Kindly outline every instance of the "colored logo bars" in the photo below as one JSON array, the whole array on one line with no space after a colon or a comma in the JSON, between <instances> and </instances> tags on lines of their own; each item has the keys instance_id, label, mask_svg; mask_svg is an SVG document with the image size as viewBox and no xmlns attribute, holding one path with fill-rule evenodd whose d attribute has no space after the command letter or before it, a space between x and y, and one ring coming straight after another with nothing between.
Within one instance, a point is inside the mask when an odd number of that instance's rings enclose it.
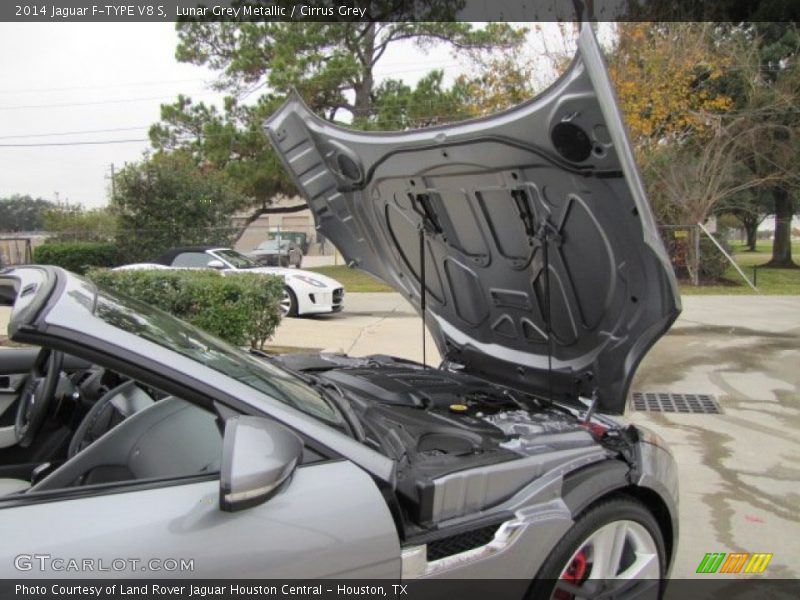
<instances>
[{"instance_id":1,"label":"colored logo bars","mask_svg":"<svg viewBox=\"0 0 800 600\"><path fill-rule=\"evenodd\" d=\"M733 574L744 573L763 573L773 556L773 553L706 553L695 572L704 574L723 573Z\"/></svg>"}]
</instances>

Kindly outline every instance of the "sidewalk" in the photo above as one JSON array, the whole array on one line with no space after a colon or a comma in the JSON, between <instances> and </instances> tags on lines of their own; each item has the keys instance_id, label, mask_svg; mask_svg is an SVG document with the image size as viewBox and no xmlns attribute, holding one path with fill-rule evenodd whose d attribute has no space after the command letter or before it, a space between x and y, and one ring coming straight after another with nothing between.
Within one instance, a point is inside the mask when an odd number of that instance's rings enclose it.
<instances>
[{"instance_id":1,"label":"sidewalk","mask_svg":"<svg viewBox=\"0 0 800 600\"><path fill-rule=\"evenodd\" d=\"M411 305L397 293L354 293L345 295L345 308L341 313L298 319L284 319L269 344L274 346L307 347L325 351L343 353L361 356L372 354L387 354L422 362L422 322ZM426 334L427 364L438 364L439 356L432 338Z\"/></svg>"},{"instance_id":2,"label":"sidewalk","mask_svg":"<svg viewBox=\"0 0 800 600\"><path fill-rule=\"evenodd\" d=\"M2 306L0 306L0 339L7 337L7 332L8 324L11 312L11 308ZM5 346L0 345L0 351Z\"/></svg>"}]
</instances>

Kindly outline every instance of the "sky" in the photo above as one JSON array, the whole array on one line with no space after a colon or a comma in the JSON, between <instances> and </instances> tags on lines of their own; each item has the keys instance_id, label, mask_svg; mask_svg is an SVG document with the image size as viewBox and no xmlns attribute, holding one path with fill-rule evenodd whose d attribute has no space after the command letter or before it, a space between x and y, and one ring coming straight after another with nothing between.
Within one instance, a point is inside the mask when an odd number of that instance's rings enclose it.
<instances>
[{"instance_id":1,"label":"sky","mask_svg":"<svg viewBox=\"0 0 800 600\"><path fill-rule=\"evenodd\" d=\"M179 93L208 102L220 102L221 96L209 89L215 74L205 68L177 62L173 57L178 38L172 23L0 23L0 144L0 197L21 194L91 207L106 205L112 163L119 170L126 162L138 161L149 147L146 130L158 120L160 104L172 102ZM390 47L376 69L377 80L390 75L412 83L434 68L443 68L447 79L451 79L467 68L444 47L438 46L426 54L410 43ZM532 33L532 39L546 39Z\"/></svg>"}]
</instances>

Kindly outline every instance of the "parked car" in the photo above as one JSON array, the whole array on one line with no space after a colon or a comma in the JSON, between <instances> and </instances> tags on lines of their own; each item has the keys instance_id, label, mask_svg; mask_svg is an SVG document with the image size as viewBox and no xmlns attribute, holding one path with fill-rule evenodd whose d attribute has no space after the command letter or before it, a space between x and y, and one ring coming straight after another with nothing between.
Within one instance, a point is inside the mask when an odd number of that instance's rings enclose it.
<instances>
[{"instance_id":1,"label":"parked car","mask_svg":"<svg viewBox=\"0 0 800 600\"><path fill-rule=\"evenodd\" d=\"M263 266L277 266L286 267L290 266L289 261L289 250L291 242L287 240L279 240L275 239L262 242L246 255L255 262Z\"/></svg>"},{"instance_id":2,"label":"parked car","mask_svg":"<svg viewBox=\"0 0 800 600\"><path fill-rule=\"evenodd\" d=\"M342 311L344 304L344 286L334 279L318 273L292 268L268 267L260 266L251 259L230 248L210 246L189 246L171 249L150 263L138 263L122 266L117 269L149 269L153 268L194 269L217 269L224 272L231 271L240 271L281 276L286 282L281 307L284 316L301 316Z\"/></svg>"},{"instance_id":3,"label":"parked car","mask_svg":"<svg viewBox=\"0 0 800 600\"><path fill-rule=\"evenodd\" d=\"M267 233L268 240L275 240L279 239L283 241L287 241L299 248L304 255L308 253L309 247L308 235L304 232L284 230L278 231L271 231Z\"/></svg>"},{"instance_id":4,"label":"parked car","mask_svg":"<svg viewBox=\"0 0 800 600\"><path fill-rule=\"evenodd\" d=\"M680 312L676 282L654 224L594 35L587 24L578 38L579 55L559 82L536 99L497 116L423 131L385 134L346 132L320 120L294 96L266 123L268 133L314 213L318 225L349 261L395 285L422 312L444 360L437 368L387 356L351 357L339 354L268 356L247 354L141 303L98 290L91 282L52 267L21 267L0 273L0 298L13 305L10 338L42 347L0 352L0 370L8 379L6 409L17 415L4 452L0 521L5 540L24 540L25 552L108 558L149 555L194 558L195 576L251 578L491 578L523 581L530 598L653 597L663 590L678 540L676 464L659 436L612 416L623 413L635 368ZM0 578L25 576L12 567L20 546L0 544Z\"/></svg>"}]
</instances>

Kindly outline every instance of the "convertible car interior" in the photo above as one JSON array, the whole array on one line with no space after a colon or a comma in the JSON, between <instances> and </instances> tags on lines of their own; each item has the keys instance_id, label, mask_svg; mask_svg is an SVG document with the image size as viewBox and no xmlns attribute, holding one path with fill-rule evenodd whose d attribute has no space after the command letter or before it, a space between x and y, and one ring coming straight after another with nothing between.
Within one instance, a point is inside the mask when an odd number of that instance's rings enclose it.
<instances>
[{"instance_id":1,"label":"convertible car interior","mask_svg":"<svg viewBox=\"0 0 800 600\"><path fill-rule=\"evenodd\" d=\"M31 347L0 349L0 496L119 482L171 478L218 472L222 445L223 422L215 413L176 397L145 386L111 371L56 351Z\"/></svg>"}]
</instances>

